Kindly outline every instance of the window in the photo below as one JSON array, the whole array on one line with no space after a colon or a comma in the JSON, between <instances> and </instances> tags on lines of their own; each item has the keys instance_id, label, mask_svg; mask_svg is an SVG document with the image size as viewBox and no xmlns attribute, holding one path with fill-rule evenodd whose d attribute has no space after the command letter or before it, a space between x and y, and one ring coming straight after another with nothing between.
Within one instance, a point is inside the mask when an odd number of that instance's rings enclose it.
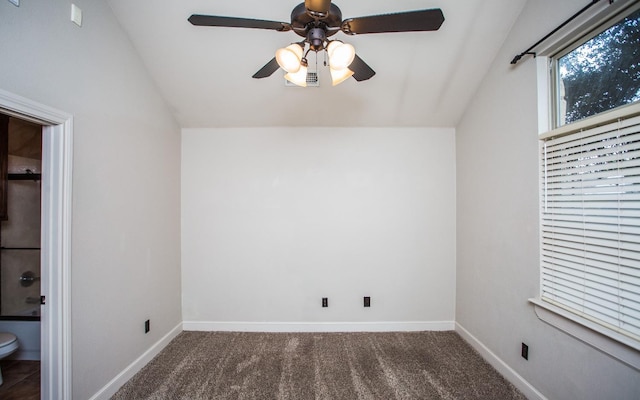
<instances>
[{"instance_id":1,"label":"window","mask_svg":"<svg viewBox=\"0 0 640 400\"><path fill-rule=\"evenodd\" d=\"M640 8L609 28L576 46L571 47L554 57L556 120L556 126L561 126L624 105L640 101Z\"/></svg>"},{"instance_id":2,"label":"window","mask_svg":"<svg viewBox=\"0 0 640 400\"><path fill-rule=\"evenodd\" d=\"M541 300L560 308L583 320L585 326L598 325L598 330L636 348L640 348L640 8L636 8L552 57L553 100L556 129L541 136L540 159L541 175ZM604 113L616 109L616 113Z\"/></svg>"},{"instance_id":3,"label":"window","mask_svg":"<svg viewBox=\"0 0 640 400\"><path fill-rule=\"evenodd\" d=\"M542 161L541 264L541 295L543 299L636 340L640 341L640 116L577 133L543 141L541 155Z\"/></svg>"}]
</instances>

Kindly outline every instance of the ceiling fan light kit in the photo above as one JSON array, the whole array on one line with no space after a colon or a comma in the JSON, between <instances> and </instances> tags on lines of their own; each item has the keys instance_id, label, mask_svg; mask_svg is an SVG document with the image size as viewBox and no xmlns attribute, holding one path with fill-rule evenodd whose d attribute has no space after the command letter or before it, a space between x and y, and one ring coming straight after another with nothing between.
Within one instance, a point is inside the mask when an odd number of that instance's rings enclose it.
<instances>
[{"instance_id":1,"label":"ceiling fan light kit","mask_svg":"<svg viewBox=\"0 0 640 400\"><path fill-rule=\"evenodd\" d=\"M341 10L329 0L306 0L291 11L291 23L231 17L194 14L187 20L193 25L200 26L234 27L276 30L283 32L292 30L305 40L277 50L274 58L253 75L253 78L259 79L271 76L279 67L287 72L285 79L302 87L307 87L307 54L311 51L318 52L323 50L327 52L332 82L334 86L351 77L358 81L368 80L375 75L375 71L355 54L354 46L338 40L326 39L340 31L348 35L397 32L433 31L438 30L444 21L444 15L440 9L430 9L351 18L343 20Z\"/></svg>"},{"instance_id":2,"label":"ceiling fan light kit","mask_svg":"<svg viewBox=\"0 0 640 400\"><path fill-rule=\"evenodd\" d=\"M348 68L354 60L355 56L355 48L350 44L345 43L336 40L331 42L328 47L327 51L329 58L329 65L335 69L341 69Z\"/></svg>"},{"instance_id":3,"label":"ceiling fan light kit","mask_svg":"<svg viewBox=\"0 0 640 400\"><path fill-rule=\"evenodd\" d=\"M353 76L354 72L348 68L340 69L335 69L331 67L330 68L330 72L332 80L332 86L335 86L343 82L352 76Z\"/></svg>"},{"instance_id":4,"label":"ceiling fan light kit","mask_svg":"<svg viewBox=\"0 0 640 400\"><path fill-rule=\"evenodd\" d=\"M285 79L299 86L303 87L307 87L307 71L308 73L307 63L304 57L298 71L294 72L289 72L284 75Z\"/></svg>"},{"instance_id":5,"label":"ceiling fan light kit","mask_svg":"<svg viewBox=\"0 0 640 400\"><path fill-rule=\"evenodd\" d=\"M303 57L303 48L299 43L294 43L286 47L278 49L275 54L276 59L279 66L284 70L289 73L295 73L300 69L301 65L301 61Z\"/></svg>"}]
</instances>

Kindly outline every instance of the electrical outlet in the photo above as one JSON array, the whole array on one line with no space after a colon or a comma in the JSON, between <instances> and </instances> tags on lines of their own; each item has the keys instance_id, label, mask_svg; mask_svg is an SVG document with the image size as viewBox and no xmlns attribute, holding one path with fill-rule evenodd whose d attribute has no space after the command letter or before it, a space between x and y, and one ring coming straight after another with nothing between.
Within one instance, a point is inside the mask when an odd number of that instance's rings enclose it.
<instances>
[{"instance_id":1,"label":"electrical outlet","mask_svg":"<svg viewBox=\"0 0 640 400\"><path fill-rule=\"evenodd\" d=\"M146 320L144 324L144 328L145 334L149 332L150 330L150 320Z\"/></svg>"},{"instance_id":2,"label":"electrical outlet","mask_svg":"<svg viewBox=\"0 0 640 400\"><path fill-rule=\"evenodd\" d=\"M364 296L364 307L370 307L371 305L371 301L370 297L366 296L365 298Z\"/></svg>"},{"instance_id":3,"label":"electrical outlet","mask_svg":"<svg viewBox=\"0 0 640 400\"><path fill-rule=\"evenodd\" d=\"M528 360L528 352L529 350L528 345L527 345L524 343L522 343L521 350L521 356L526 360Z\"/></svg>"},{"instance_id":4,"label":"electrical outlet","mask_svg":"<svg viewBox=\"0 0 640 400\"><path fill-rule=\"evenodd\" d=\"M328 307L328 298L324 297L322 299L322 306L323 308Z\"/></svg>"}]
</instances>

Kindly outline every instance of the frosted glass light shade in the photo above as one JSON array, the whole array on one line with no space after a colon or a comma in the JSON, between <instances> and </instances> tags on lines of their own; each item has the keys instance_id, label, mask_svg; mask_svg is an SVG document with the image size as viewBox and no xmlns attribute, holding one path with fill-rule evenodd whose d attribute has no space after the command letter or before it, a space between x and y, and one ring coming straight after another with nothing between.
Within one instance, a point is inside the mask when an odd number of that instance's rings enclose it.
<instances>
[{"instance_id":1,"label":"frosted glass light shade","mask_svg":"<svg viewBox=\"0 0 640 400\"><path fill-rule=\"evenodd\" d=\"M336 40L331 42L328 47L327 51L329 58L329 63L332 68L339 70L344 69L348 67L353 61L355 57L355 49L352 45L344 43Z\"/></svg>"},{"instance_id":2,"label":"frosted glass light shade","mask_svg":"<svg viewBox=\"0 0 640 400\"><path fill-rule=\"evenodd\" d=\"M295 43L283 48L281 48L276 51L276 60L279 66L286 71L290 73L296 73L300 69L303 49L299 44Z\"/></svg>"},{"instance_id":3,"label":"frosted glass light shade","mask_svg":"<svg viewBox=\"0 0 640 400\"><path fill-rule=\"evenodd\" d=\"M306 87L307 85L307 66L303 65L301 65L298 71L294 73L289 72L283 77L289 81L297 85L302 87Z\"/></svg>"},{"instance_id":4,"label":"frosted glass light shade","mask_svg":"<svg viewBox=\"0 0 640 400\"><path fill-rule=\"evenodd\" d=\"M330 71L332 79L332 86L335 86L341 83L352 76L354 72L347 68L341 69L335 69L331 67L330 66Z\"/></svg>"}]
</instances>

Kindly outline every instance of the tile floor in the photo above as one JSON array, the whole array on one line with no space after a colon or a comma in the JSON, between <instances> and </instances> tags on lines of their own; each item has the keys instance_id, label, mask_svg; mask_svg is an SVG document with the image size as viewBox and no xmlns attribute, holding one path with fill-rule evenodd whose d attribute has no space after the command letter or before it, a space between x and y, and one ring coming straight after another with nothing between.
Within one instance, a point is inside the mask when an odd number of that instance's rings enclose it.
<instances>
[{"instance_id":1,"label":"tile floor","mask_svg":"<svg viewBox=\"0 0 640 400\"><path fill-rule=\"evenodd\" d=\"M0 399L5 400L40 400L40 361L10 360L1 360L0 365L4 382L0 387Z\"/></svg>"}]
</instances>

